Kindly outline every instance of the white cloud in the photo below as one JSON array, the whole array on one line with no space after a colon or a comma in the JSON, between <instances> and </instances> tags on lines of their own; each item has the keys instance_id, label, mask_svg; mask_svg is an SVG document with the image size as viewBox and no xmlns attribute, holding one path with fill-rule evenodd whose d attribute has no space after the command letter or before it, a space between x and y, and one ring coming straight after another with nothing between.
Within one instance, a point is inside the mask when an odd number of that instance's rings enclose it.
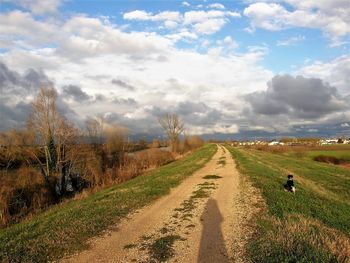
<instances>
[{"instance_id":1,"label":"white cloud","mask_svg":"<svg viewBox=\"0 0 350 263\"><path fill-rule=\"evenodd\" d=\"M191 6L188 2L184 1L182 2L182 6L188 7Z\"/></svg>"},{"instance_id":2,"label":"white cloud","mask_svg":"<svg viewBox=\"0 0 350 263\"><path fill-rule=\"evenodd\" d=\"M200 134L198 135L207 134L221 133L224 134L235 134L239 132L239 128L238 125L234 124L214 124L216 125L206 126L208 127L202 126L204 127L193 126L189 126L188 130L190 134Z\"/></svg>"},{"instance_id":3,"label":"white cloud","mask_svg":"<svg viewBox=\"0 0 350 263\"><path fill-rule=\"evenodd\" d=\"M235 108L239 103L239 94L255 90L260 87L264 87L267 80L272 77L272 73L258 65L261 55L259 50L251 50L244 54L218 54L214 56L210 54L201 54L193 50L181 50L172 45L171 35L163 36L155 33L137 32L124 32L109 22L101 18L94 18L82 16L76 16L67 20L56 33L57 40L54 46L47 48L34 45L31 51L23 50L20 45L8 52L1 53L0 58L11 68L22 72L29 68L42 68L59 89L66 85L80 86L90 98L103 98L97 94L101 94L108 98L120 98L119 102L136 101L139 111L131 104L116 105L112 100L89 100L83 103L75 103L68 101L69 105L82 119L88 115L109 113L110 118L125 125L131 126L134 130L143 129L149 123L158 127L154 111L159 108L162 113L183 102L194 101L205 104L212 109L199 117L190 113L186 118L191 123L199 118L202 122L193 126L207 127L216 132L236 132L238 127L230 125L237 116L231 112L238 112ZM111 83L112 79L120 79L135 88L128 90ZM233 45L234 41L231 37L227 37L222 40L222 46ZM182 34L188 37L197 37L190 32L182 29L175 34ZM138 116L147 121L135 123L131 116ZM47 32L38 28L35 35L39 38ZM234 103L233 107L223 109L221 103ZM56 28L55 23L51 22L47 22L47 28ZM10 37L13 31L5 33Z\"/></svg>"},{"instance_id":4,"label":"white cloud","mask_svg":"<svg viewBox=\"0 0 350 263\"><path fill-rule=\"evenodd\" d=\"M181 20L181 16L179 12L175 11L164 11L154 15L152 13L143 11L144 10L135 10L135 11L124 13L123 18L127 20L141 20L145 21L149 20L150 21L162 21L166 20L167 21L179 21Z\"/></svg>"},{"instance_id":5,"label":"white cloud","mask_svg":"<svg viewBox=\"0 0 350 263\"><path fill-rule=\"evenodd\" d=\"M174 21L168 20L164 22L164 26L169 29L173 29L177 27L178 25L178 23Z\"/></svg>"},{"instance_id":6,"label":"white cloud","mask_svg":"<svg viewBox=\"0 0 350 263\"><path fill-rule=\"evenodd\" d=\"M39 14L52 13L56 12L60 5L62 4L63 0L0 0L0 5L2 1L3 2L11 2L24 8L31 11L34 14Z\"/></svg>"},{"instance_id":7,"label":"white cloud","mask_svg":"<svg viewBox=\"0 0 350 263\"><path fill-rule=\"evenodd\" d=\"M301 42L305 40L305 36L298 35L300 36L291 37L285 40L281 40L277 41L277 46L289 46L296 45L296 44Z\"/></svg>"},{"instance_id":8,"label":"white cloud","mask_svg":"<svg viewBox=\"0 0 350 263\"><path fill-rule=\"evenodd\" d=\"M222 40L217 42L218 45L224 46L230 50L232 50L238 48L239 45L238 44L235 40L233 40L231 36L227 36Z\"/></svg>"},{"instance_id":9,"label":"white cloud","mask_svg":"<svg viewBox=\"0 0 350 263\"><path fill-rule=\"evenodd\" d=\"M340 38L350 33L350 20L349 15L350 9L350 5L345 3L349 1L308 1L286 0L286 2L294 7L294 10L289 10L279 3L272 3L260 2L251 4L246 8L244 10L244 14L251 19L251 28L261 28L273 31L280 30L292 27L301 27L319 29L323 31L332 41L334 43L338 42Z\"/></svg>"},{"instance_id":10,"label":"white cloud","mask_svg":"<svg viewBox=\"0 0 350 263\"><path fill-rule=\"evenodd\" d=\"M189 11L184 13L184 18L183 25L192 25L194 30L199 34L205 34L207 35L215 33L221 30L224 25L228 22L228 17L240 17L239 13L229 11L213 10L207 11Z\"/></svg>"},{"instance_id":11,"label":"white cloud","mask_svg":"<svg viewBox=\"0 0 350 263\"><path fill-rule=\"evenodd\" d=\"M208 11L191 11L185 12L184 17L184 24L191 24L195 23L204 22L208 20L208 19L217 18L234 17L240 17L240 14L232 11L227 12L219 10L210 10Z\"/></svg>"},{"instance_id":12,"label":"white cloud","mask_svg":"<svg viewBox=\"0 0 350 263\"><path fill-rule=\"evenodd\" d=\"M344 55L327 62L316 61L313 63L304 67L297 71L297 74L301 74L305 76L321 78L328 82L333 86L338 87L339 91L345 94L350 94L350 89L349 85L350 81L350 55Z\"/></svg>"},{"instance_id":13,"label":"white cloud","mask_svg":"<svg viewBox=\"0 0 350 263\"><path fill-rule=\"evenodd\" d=\"M149 13L142 11L128 13L128 19L137 19L141 21L158 21L171 31L163 35L156 32L144 32L126 31L125 27L114 24L108 18L77 15L67 18L38 18L26 12L16 11L0 14L0 23L1 45L11 50L0 53L0 60L20 73L29 68L43 69L60 90L66 85L80 86L90 99L83 103L68 102L71 108L82 118L92 114L107 114L111 120L131 127L135 130L144 130L147 126L157 127L157 114L174 109L180 111L190 128L199 133L210 133L214 132L229 133L239 132L247 121L241 114L246 105L241 96L247 93L266 89L266 82L273 76L272 72L262 67L259 63L270 50L266 45L248 47L246 53L237 53L238 43L230 36L226 36L222 39L209 41L204 35L217 32L226 24L231 17L240 17L239 13L221 10L206 10L208 11L172 12ZM345 94L349 92L350 61L349 56L345 55L328 62L316 62L301 69L298 74L319 77L326 80ZM206 49L212 47L206 52L198 52L194 49L177 48L175 44L179 39L192 41ZM267 121L265 126L262 119L255 123L249 123L250 127L264 127L271 125L272 129L289 129L277 122ZM195 102L203 106L190 105L187 113L179 110L187 102ZM112 79L125 82L124 87L112 84ZM199 112L191 112L192 107L200 107ZM340 116L341 122L348 121ZM125 89L127 85L134 88Z\"/></svg>"},{"instance_id":14,"label":"white cloud","mask_svg":"<svg viewBox=\"0 0 350 263\"><path fill-rule=\"evenodd\" d=\"M151 16L152 18L152 13L149 13L142 10L136 10L131 12L125 13L124 12L123 18L127 20L150 20Z\"/></svg>"},{"instance_id":15,"label":"white cloud","mask_svg":"<svg viewBox=\"0 0 350 263\"><path fill-rule=\"evenodd\" d=\"M19 11L10 11L12 12L4 13L0 14L0 34L2 35L2 39L7 39L7 45L2 47L8 48L12 46L20 45L23 47L29 47L36 44L42 45L54 42L57 38L56 32L58 31L57 26L53 23L48 24L44 22L33 19L30 13Z\"/></svg>"},{"instance_id":16,"label":"white cloud","mask_svg":"<svg viewBox=\"0 0 350 263\"><path fill-rule=\"evenodd\" d=\"M207 35L212 34L217 32L228 22L230 18L236 18L241 17L239 13L230 11L216 10L202 11L204 10L196 11L188 11L183 14L179 13L180 12L165 11L155 14L141 10L135 10L135 11L124 13L123 18L126 20L151 21L157 21L164 22L164 27L171 30L178 29L181 31L185 31L194 30L194 33ZM179 36L183 35L178 33L176 39L180 40ZM172 39L175 39L172 33Z\"/></svg>"},{"instance_id":17,"label":"white cloud","mask_svg":"<svg viewBox=\"0 0 350 263\"><path fill-rule=\"evenodd\" d=\"M202 34L208 34L206 35L212 34L220 30L225 24L225 20L220 18L221 19L210 19L206 21L200 23L196 23L193 27L196 32Z\"/></svg>"},{"instance_id":18,"label":"white cloud","mask_svg":"<svg viewBox=\"0 0 350 263\"><path fill-rule=\"evenodd\" d=\"M209 3L208 8L219 9L225 9L225 6L223 4L219 3L212 3L214 4L210 4Z\"/></svg>"}]
</instances>

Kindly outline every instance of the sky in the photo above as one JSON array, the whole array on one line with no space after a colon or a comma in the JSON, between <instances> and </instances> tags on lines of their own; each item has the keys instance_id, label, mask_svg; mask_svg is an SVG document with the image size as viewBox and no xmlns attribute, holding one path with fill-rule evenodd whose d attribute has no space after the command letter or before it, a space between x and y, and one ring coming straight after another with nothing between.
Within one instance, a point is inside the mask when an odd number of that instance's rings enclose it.
<instances>
[{"instance_id":1,"label":"sky","mask_svg":"<svg viewBox=\"0 0 350 263\"><path fill-rule=\"evenodd\" d=\"M23 127L30 112L30 105L41 86L54 86L59 93L58 108L66 118L82 128L87 119L103 116L108 123L125 126L133 136L147 134L156 136L162 134L157 118L167 113L177 113L185 124L186 134L197 134L224 139L245 139L293 136L313 137L318 136L350 136L350 2L346 0L291 0L191 1L159 0L153 1L115 0L0 0L0 130L4 130Z\"/></svg>"}]
</instances>

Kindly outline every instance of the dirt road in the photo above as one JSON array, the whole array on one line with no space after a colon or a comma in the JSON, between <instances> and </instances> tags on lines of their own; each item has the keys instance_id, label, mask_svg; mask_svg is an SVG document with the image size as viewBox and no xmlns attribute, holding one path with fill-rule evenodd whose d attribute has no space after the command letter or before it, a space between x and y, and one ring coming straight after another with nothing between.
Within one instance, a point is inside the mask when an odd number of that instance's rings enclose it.
<instances>
[{"instance_id":1,"label":"dirt road","mask_svg":"<svg viewBox=\"0 0 350 263\"><path fill-rule=\"evenodd\" d=\"M103 236L90 241L90 249L72 257L64 260L64 262L205 262L246 262L243 255L243 249L248 236L246 229L251 215L251 211L244 200L248 192L246 188L243 193L241 179L230 153L220 145L218 151L205 167L195 173L167 195L151 205L144 208L131 215L119 224L117 230L110 231Z\"/></svg>"}]
</instances>

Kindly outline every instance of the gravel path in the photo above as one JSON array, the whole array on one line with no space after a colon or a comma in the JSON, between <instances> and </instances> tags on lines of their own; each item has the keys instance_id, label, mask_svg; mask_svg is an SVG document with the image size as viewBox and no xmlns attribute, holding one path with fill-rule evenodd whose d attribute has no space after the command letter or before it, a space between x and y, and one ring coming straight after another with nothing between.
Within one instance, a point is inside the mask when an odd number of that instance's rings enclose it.
<instances>
[{"instance_id":1,"label":"gravel path","mask_svg":"<svg viewBox=\"0 0 350 263\"><path fill-rule=\"evenodd\" d=\"M237 262L248 262L244 258L244 246L252 232L249 224L253 213L255 201L252 186L245 184L243 192L242 181L230 153L220 145L217 153L204 167L182 182L182 184L172 190L169 195L163 197L151 205L139 210L120 222L115 230L109 231L104 235L90 241L90 249L63 260L63 262L208 262L214 263Z\"/></svg>"}]
</instances>

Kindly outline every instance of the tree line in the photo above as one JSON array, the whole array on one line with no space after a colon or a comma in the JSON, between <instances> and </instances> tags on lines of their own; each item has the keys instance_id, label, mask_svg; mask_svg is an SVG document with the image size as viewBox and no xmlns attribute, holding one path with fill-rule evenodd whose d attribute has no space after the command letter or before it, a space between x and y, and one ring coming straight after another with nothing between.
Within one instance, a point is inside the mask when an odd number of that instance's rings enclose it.
<instances>
[{"instance_id":1,"label":"tree line","mask_svg":"<svg viewBox=\"0 0 350 263\"><path fill-rule=\"evenodd\" d=\"M5 226L20 219L29 214L70 197L82 191L87 192L95 188L105 187L128 180L151 168L157 167L172 161L179 155L200 147L204 142L199 136L185 136L180 141L180 136L184 131L184 124L176 114L167 114L159 118L159 123L167 135L170 151L160 150L161 142L154 140L149 146L146 141L142 143L144 150L131 154L130 153L136 144L128 141L128 132L126 127L109 124L101 117L90 118L85 121L85 131L80 130L71 122L66 119L57 109L57 93L54 87L42 87L32 104L32 109L24 129L7 131L0 134L0 163L2 184L0 188L0 225Z\"/></svg>"}]
</instances>

